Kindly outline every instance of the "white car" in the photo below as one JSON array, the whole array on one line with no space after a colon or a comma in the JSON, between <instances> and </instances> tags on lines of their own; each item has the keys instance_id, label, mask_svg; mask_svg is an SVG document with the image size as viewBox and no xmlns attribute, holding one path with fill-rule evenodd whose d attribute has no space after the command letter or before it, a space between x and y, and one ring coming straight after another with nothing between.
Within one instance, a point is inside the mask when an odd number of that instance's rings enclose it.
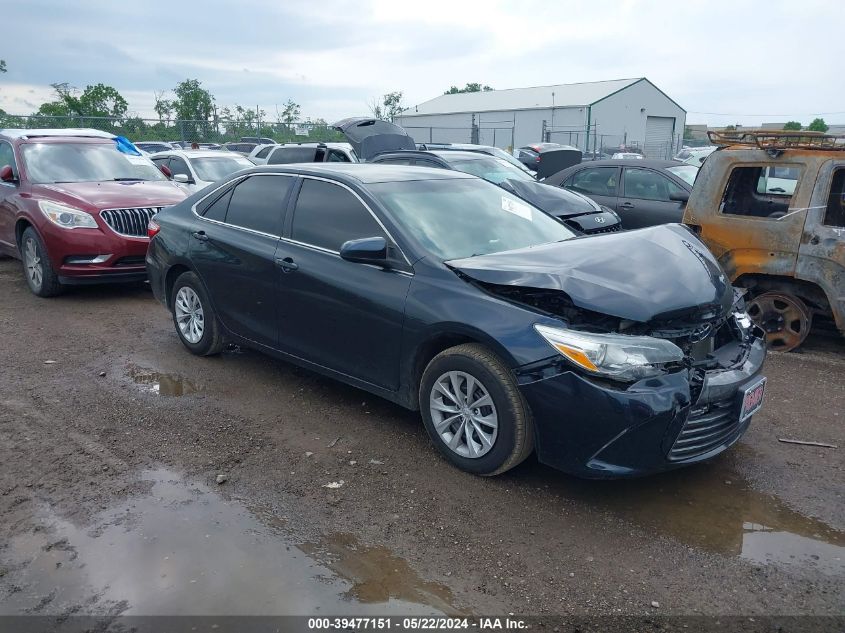
<instances>
[{"instance_id":1,"label":"white car","mask_svg":"<svg viewBox=\"0 0 845 633\"><path fill-rule=\"evenodd\" d=\"M311 142L309 143L288 143L269 146L269 151L264 155L260 152L256 153L256 157L251 159L253 163L270 165L279 164L336 162L360 162L351 144L342 142Z\"/></svg>"},{"instance_id":2,"label":"white car","mask_svg":"<svg viewBox=\"0 0 845 633\"><path fill-rule=\"evenodd\" d=\"M254 147L247 157L253 164L257 165L266 164L268 156L271 150L280 145L273 143L275 144L261 144Z\"/></svg>"},{"instance_id":3,"label":"white car","mask_svg":"<svg viewBox=\"0 0 845 633\"><path fill-rule=\"evenodd\" d=\"M175 182L184 184L190 191L197 191L240 170L253 167L255 165L245 157L238 154L216 150L171 150L157 153L151 156L152 161L167 175Z\"/></svg>"},{"instance_id":4,"label":"white car","mask_svg":"<svg viewBox=\"0 0 845 633\"><path fill-rule=\"evenodd\" d=\"M644 159L643 155L633 152L619 152L613 154L611 158L612 160L621 159Z\"/></svg>"},{"instance_id":5,"label":"white car","mask_svg":"<svg viewBox=\"0 0 845 633\"><path fill-rule=\"evenodd\" d=\"M673 159L696 167L700 167L708 156L717 149L715 146L705 146L707 147L687 148L683 148Z\"/></svg>"}]
</instances>

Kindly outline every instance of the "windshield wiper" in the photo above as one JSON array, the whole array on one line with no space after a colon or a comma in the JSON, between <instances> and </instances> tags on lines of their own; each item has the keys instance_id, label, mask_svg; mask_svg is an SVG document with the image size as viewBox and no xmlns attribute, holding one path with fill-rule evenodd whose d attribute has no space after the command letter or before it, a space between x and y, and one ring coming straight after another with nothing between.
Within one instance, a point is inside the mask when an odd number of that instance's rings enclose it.
<instances>
[{"instance_id":1,"label":"windshield wiper","mask_svg":"<svg viewBox=\"0 0 845 633\"><path fill-rule=\"evenodd\" d=\"M149 179L142 178L136 177L117 177L119 178L114 178L111 180L116 181L148 181Z\"/></svg>"}]
</instances>

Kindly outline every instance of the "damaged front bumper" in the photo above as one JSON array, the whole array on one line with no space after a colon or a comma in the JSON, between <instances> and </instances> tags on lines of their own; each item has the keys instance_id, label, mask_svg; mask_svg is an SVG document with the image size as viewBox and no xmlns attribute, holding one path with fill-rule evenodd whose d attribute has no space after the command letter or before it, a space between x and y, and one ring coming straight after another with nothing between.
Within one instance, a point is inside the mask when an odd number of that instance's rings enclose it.
<instances>
[{"instance_id":1,"label":"damaged front bumper","mask_svg":"<svg viewBox=\"0 0 845 633\"><path fill-rule=\"evenodd\" d=\"M588 478L634 477L667 470L710 459L735 443L747 430L751 418L739 420L744 390L759 381L766 352L764 339L751 335L745 343L730 343L736 347L718 350L724 357L732 359L728 367L723 363L715 369L687 369L643 380L628 386L584 376L558 357L520 368L517 372L520 388L533 413L537 454L541 462L569 473Z\"/></svg>"}]
</instances>

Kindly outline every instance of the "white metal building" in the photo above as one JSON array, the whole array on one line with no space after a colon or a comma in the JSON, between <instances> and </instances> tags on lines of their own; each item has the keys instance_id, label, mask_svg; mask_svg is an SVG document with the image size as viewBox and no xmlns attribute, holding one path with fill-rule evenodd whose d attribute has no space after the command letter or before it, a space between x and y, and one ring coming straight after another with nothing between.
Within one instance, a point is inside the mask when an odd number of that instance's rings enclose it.
<instances>
[{"instance_id":1,"label":"white metal building","mask_svg":"<svg viewBox=\"0 0 845 633\"><path fill-rule=\"evenodd\" d=\"M522 146L544 140L577 146L584 151L609 150L623 145L642 147L646 156L654 158L670 158L680 146L687 112L646 78L617 80L442 95L406 110L394 120L418 142L472 142L496 146L504 149Z\"/></svg>"}]
</instances>

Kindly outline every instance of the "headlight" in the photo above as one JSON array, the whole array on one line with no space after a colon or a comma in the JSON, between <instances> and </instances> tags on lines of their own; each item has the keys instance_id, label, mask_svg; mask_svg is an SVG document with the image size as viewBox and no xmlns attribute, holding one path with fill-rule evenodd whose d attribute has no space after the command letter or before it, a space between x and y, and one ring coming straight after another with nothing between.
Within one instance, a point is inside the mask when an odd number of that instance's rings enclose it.
<instances>
[{"instance_id":1,"label":"headlight","mask_svg":"<svg viewBox=\"0 0 845 633\"><path fill-rule=\"evenodd\" d=\"M618 334L596 334L539 325L535 325L535 330L556 350L575 365L591 373L620 381L632 381L661 374L666 364L681 361L684 357L683 351L670 341L646 336L633 336Z\"/></svg>"},{"instance_id":2,"label":"headlight","mask_svg":"<svg viewBox=\"0 0 845 633\"><path fill-rule=\"evenodd\" d=\"M53 223L63 228L73 229L74 228L97 228L96 222L92 215L84 211L72 207L57 203L44 200L39 200L38 205L43 214Z\"/></svg>"}]
</instances>

